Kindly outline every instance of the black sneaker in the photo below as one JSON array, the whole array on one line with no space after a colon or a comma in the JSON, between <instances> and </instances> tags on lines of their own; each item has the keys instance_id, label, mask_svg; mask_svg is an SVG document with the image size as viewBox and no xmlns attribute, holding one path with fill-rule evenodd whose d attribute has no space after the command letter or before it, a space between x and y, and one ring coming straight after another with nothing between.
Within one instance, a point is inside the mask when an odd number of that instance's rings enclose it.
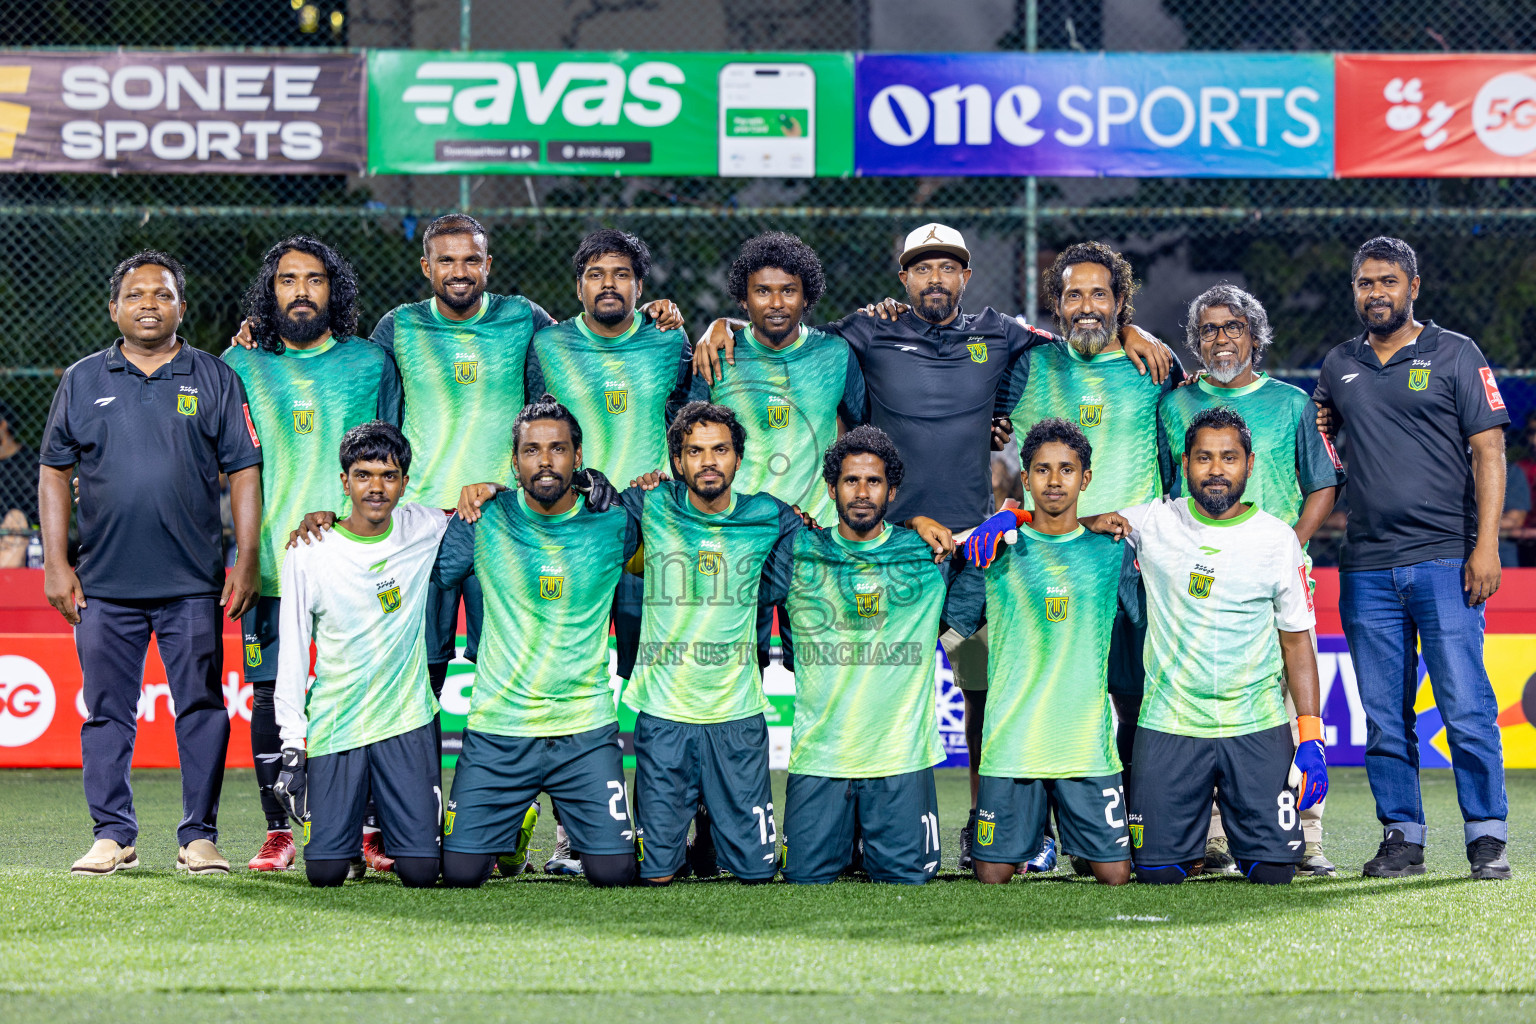
<instances>
[{"instance_id":1,"label":"black sneaker","mask_svg":"<svg viewBox=\"0 0 1536 1024\"><path fill-rule=\"evenodd\" d=\"M713 878L721 875L709 815L701 804L695 816L695 835L693 841L688 844L686 850L686 864L691 870L692 875L699 878Z\"/></svg>"},{"instance_id":2,"label":"black sneaker","mask_svg":"<svg viewBox=\"0 0 1536 1024\"><path fill-rule=\"evenodd\" d=\"M1481 880L1507 880L1513 876L1506 854L1506 843L1491 836L1482 836L1467 844L1467 853L1471 868L1471 878Z\"/></svg>"},{"instance_id":3,"label":"black sneaker","mask_svg":"<svg viewBox=\"0 0 1536 1024\"><path fill-rule=\"evenodd\" d=\"M1074 855L1069 855L1069 860L1075 875L1081 877L1093 877L1093 871L1091 863L1085 858Z\"/></svg>"},{"instance_id":4,"label":"black sneaker","mask_svg":"<svg viewBox=\"0 0 1536 1024\"><path fill-rule=\"evenodd\" d=\"M1366 862L1363 869L1364 877L1393 878L1424 874L1423 845L1406 842L1403 831L1393 829L1388 831L1378 850L1376 857Z\"/></svg>"},{"instance_id":5,"label":"black sneaker","mask_svg":"<svg viewBox=\"0 0 1536 1024\"><path fill-rule=\"evenodd\" d=\"M972 850L973 834L974 830L972 824L968 824L960 831L960 850L957 862L957 869L963 872L973 870Z\"/></svg>"}]
</instances>

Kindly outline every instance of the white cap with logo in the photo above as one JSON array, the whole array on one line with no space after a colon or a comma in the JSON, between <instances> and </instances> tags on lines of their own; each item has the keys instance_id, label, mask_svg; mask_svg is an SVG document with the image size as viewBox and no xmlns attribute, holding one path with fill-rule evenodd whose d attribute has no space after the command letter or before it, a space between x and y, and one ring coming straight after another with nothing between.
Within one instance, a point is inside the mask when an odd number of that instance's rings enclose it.
<instances>
[{"instance_id":1,"label":"white cap with logo","mask_svg":"<svg viewBox=\"0 0 1536 1024\"><path fill-rule=\"evenodd\" d=\"M970 258L970 253L960 232L948 226L936 223L928 223L914 230L907 235L899 261L900 267L905 268L917 256L925 252L946 253L957 257L968 265Z\"/></svg>"}]
</instances>

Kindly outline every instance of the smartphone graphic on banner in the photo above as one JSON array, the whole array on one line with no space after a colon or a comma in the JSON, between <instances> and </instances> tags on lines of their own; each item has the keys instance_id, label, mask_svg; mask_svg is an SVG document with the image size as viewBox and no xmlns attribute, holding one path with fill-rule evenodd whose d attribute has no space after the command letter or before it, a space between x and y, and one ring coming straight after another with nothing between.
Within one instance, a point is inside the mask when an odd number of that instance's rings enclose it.
<instances>
[{"instance_id":1,"label":"smartphone graphic on banner","mask_svg":"<svg viewBox=\"0 0 1536 1024\"><path fill-rule=\"evenodd\" d=\"M723 177L812 177L815 173L815 74L811 67L802 63L735 63L726 64L719 73L719 175Z\"/></svg>"}]
</instances>

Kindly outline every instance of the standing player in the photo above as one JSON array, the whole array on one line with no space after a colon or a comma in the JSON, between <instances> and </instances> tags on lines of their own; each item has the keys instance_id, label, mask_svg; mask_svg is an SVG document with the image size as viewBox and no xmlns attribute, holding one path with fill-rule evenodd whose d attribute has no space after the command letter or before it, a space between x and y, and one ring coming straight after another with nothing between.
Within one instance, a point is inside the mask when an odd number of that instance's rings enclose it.
<instances>
[{"instance_id":1,"label":"standing player","mask_svg":"<svg viewBox=\"0 0 1536 1024\"><path fill-rule=\"evenodd\" d=\"M360 844L365 811L372 791L385 844L401 882L410 887L432 886L438 878L441 822L440 764L433 725L437 707L428 680L422 621L429 604L429 577L448 519L440 509L399 501L409 484L411 445L394 425L377 420L349 430L340 443L341 480L352 509L324 538L289 550L284 563L275 708L282 741L281 772L273 790L305 828L305 872L312 886L339 886L346 878ZM316 647L314 682L306 694L311 639Z\"/></svg>"},{"instance_id":2,"label":"standing player","mask_svg":"<svg viewBox=\"0 0 1536 1024\"><path fill-rule=\"evenodd\" d=\"M781 601L787 586L791 540L802 520L788 505L766 494L740 494L731 488L745 449L745 431L730 409L694 401L683 407L668 429L667 438L675 479L646 492L631 488L620 498L639 521L644 548L645 598L637 670L625 699L639 712L636 729L635 817L640 843L640 875L649 884L668 884L684 865L686 832L701 801L707 807L721 864L744 882L768 881L775 874L777 838L769 779L765 698L755 657L755 623L761 589L766 600Z\"/></svg>"},{"instance_id":3,"label":"standing player","mask_svg":"<svg viewBox=\"0 0 1536 1024\"><path fill-rule=\"evenodd\" d=\"M583 460L583 430L570 411L547 394L522 410L514 422L514 461L520 490L448 526L432 577L448 589L481 567L486 614L480 662L447 814L444 843L444 881L451 886L478 886L488 878L497 853L517 846L526 808L542 790L551 793L559 820L575 844L585 876L597 886L631 885L636 877L634 833L627 810L616 712L608 675L608 613L622 567L638 546L638 524L621 509L599 512L579 502L571 483Z\"/></svg>"},{"instance_id":4,"label":"standing player","mask_svg":"<svg viewBox=\"0 0 1536 1024\"><path fill-rule=\"evenodd\" d=\"M588 428L584 433L588 461L621 485L645 474L662 470L667 466L666 429L676 411L687 401L692 372L691 348L683 330L664 329L636 310L651 266L651 253L643 241L632 234L605 228L585 237L573 257L577 292L583 307L583 314L540 331L534 338L534 352L544 370L544 386ZM643 580L630 574L621 574L612 609L617 655L617 675L626 680L632 675L638 643ZM558 825L555 851L544 870L563 874L580 870L562 823Z\"/></svg>"},{"instance_id":5,"label":"standing player","mask_svg":"<svg viewBox=\"0 0 1536 1024\"><path fill-rule=\"evenodd\" d=\"M1304 392L1255 369L1273 335L1267 314L1258 299L1233 285L1221 284L1205 291L1191 303L1186 324L1187 342L1206 370L1195 384L1166 394L1158 409L1158 453L1164 485L1171 496L1184 491L1169 439L1184 437L1191 421L1203 409L1218 407L1234 408L1252 427L1256 460L1244 494L1249 503L1291 525L1304 552L1312 535L1331 512L1345 477L1338 456L1316 425L1316 406ZM1325 801L1319 801L1300 813L1305 849L1300 872L1317 876L1337 873L1322 851L1322 817ZM1205 870L1235 869L1218 812L1213 818L1205 859ZM1288 702L1288 715L1296 714Z\"/></svg>"},{"instance_id":6,"label":"standing player","mask_svg":"<svg viewBox=\"0 0 1536 1024\"><path fill-rule=\"evenodd\" d=\"M1147 683L1131 768L1130 829L1138 882L1177 885L1203 857L1214 789L1239 871L1253 883L1289 884L1303 855L1298 812L1324 798L1328 786L1312 634L1315 622L1303 553L1292 528L1241 498L1254 463L1250 433L1240 414L1224 407L1198 412L1186 432L1181 469L1191 497L1166 498L1090 520L1089 529L1129 536L1143 577L1148 604ZM1282 688L1288 688L1298 713L1299 746L1293 745Z\"/></svg>"},{"instance_id":7,"label":"standing player","mask_svg":"<svg viewBox=\"0 0 1536 1024\"><path fill-rule=\"evenodd\" d=\"M834 530L804 530L795 537L793 575L786 604L802 646L787 790L787 835L784 851L784 877L796 883L830 883L851 863L860 842L863 867L873 880L919 884L935 876L940 858L938 813L933 766L943 760L933 697L935 645L949 580L952 548L949 532L932 520L921 520L922 532L886 523L885 513L903 478L903 462L886 434L867 424L845 434L825 452L822 475L835 503L838 524Z\"/></svg>"},{"instance_id":8,"label":"standing player","mask_svg":"<svg viewBox=\"0 0 1536 1024\"><path fill-rule=\"evenodd\" d=\"M290 529L307 511L342 508L329 473L343 435L354 427L375 419L400 423L400 381L393 363L382 349L356 337L358 285L353 268L331 247L308 236L292 236L269 249L246 296L247 321L257 349L232 345L222 357L243 380L258 435L264 439L263 517L260 541L261 597L244 619L245 679L252 687L251 743L262 808L267 820L267 838L248 866L253 871L285 870L294 862L295 848L287 813L271 791L277 777L281 745L274 714L273 693L277 673L279 605L284 550Z\"/></svg>"},{"instance_id":9,"label":"standing player","mask_svg":"<svg viewBox=\"0 0 1536 1024\"><path fill-rule=\"evenodd\" d=\"M974 861L977 880L998 885L1012 879L1019 864L1040 850L1052 806L1056 811L1064 851L1086 862L1097 881L1114 886L1130 881L1130 848L1120 762L1113 739L1107 673L1117 608L1125 599L1137 614L1134 557L1107 537L1087 532L1077 519L1079 496L1095 478L1092 447L1083 430L1061 418L1038 421L1019 443L1025 486L1035 508L1030 524L1018 523L1018 541L1000 551L985 570L989 624L988 709L981 759ZM968 541L967 553L973 562L987 561L980 537Z\"/></svg>"}]
</instances>

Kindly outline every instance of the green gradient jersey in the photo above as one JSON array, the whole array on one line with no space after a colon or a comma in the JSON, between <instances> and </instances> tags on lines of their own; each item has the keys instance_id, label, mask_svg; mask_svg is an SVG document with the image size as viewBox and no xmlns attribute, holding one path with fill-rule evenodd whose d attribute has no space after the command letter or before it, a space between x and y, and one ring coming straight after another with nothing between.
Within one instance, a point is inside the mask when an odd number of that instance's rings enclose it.
<instances>
[{"instance_id":1,"label":"green gradient jersey","mask_svg":"<svg viewBox=\"0 0 1536 1024\"><path fill-rule=\"evenodd\" d=\"M803 531L795 538L793 575L787 602L794 635L796 698L789 771L799 774L839 778L883 777L923 770L944 760L935 711L935 644L948 583L948 570L934 563L930 547L912 530L888 526L878 538L862 542L846 540L835 530Z\"/></svg>"},{"instance_id":2,"label":"green gradient jersey","mask_svg":"<svg viewBox=\"0 0 1536 1024\"><path fill-rule=\"evenodd\" d=\"M1277 630L1300 633L1314 628L1315 620L1304 555L1292 528L1252 504L1231 519L1211 520L1188 497L1166 498L1120 511L1133 527L1130 537L1144 583L1147 603L1146 684L1139 725L1173 735L1218 738L1243 735L1287 724L1281 681L1283 663Z\"/></svg>"},{"instance_id":3,"label":"green gradient jersey","mask_svg":"<svg viewBox=\"0 0 1536 1024\"><path fill-rule=\"evenodd\" d=\"M736 720L763 713L768 707L758 670L756 620L760 594L764 603L782 603L788 587L793 537L803 524L789 506L769 495L733 492L730 507L718 514L705 514L695 509L682 482L668 480L649 492L634 487L621 493L620 500L639 522L644 550L644 598L637 663L625 701L637 710L670 721L705 724Z\"/></svg>"},{"instance_id":4,"label":"green gradient jersey","mask_svg":"<svg viewBox=\"0 0 1536 1024\"><path fill-rule=\"evenodd\" d=\"M1012 402L1010 414L1016 437L1021 440L1036 421L1055 416L1079 425L1092 445L1092 481L1080 498L1078 515L1089 516L1148 501L1162 493L1157 451L1157 408L1159 399L1182 379L1183 372L1177 361L1162 385L1155 384L1149 375L1141 375L1122 350L1102 353L1090 360L1081 356L1064 341L1056 341L1032 347L1017 363L1007 390ZM1023 502L1026 509L1034 506L1026 488Z\"/></svg>"},{"instance_id":5,"label":"green gradient jersey","mask_svg":"<svg viewBox=\"0 0 1536 1024\"><path fill-rule=\"evenodd\" d=\"M1239 388L1219 388L1205 378L1166 394L1160 403L1158 444L1162 478L1170 496L1184 494L1181 460L1187 426L1202 409L1229 407L1242 415L1252 434L1254 465L1242 498L1294 527L1308 495L1323 488L1343 485L1345 476L1337 453L1315 425L1317 407L1306 392L1261 373L1256 381Z\"/></svg>"},{"instance_id":6,"label":"green gradient jersey","mask_svg":"<svg viewBox=\"0 0 1536 1024\"><path fill-rule=\"evenodd\" d=\"M600 470L622 491L634 478L651 471L669 472L665 430L676 410L686 401L692 374L691 349L684 331L661 331L645 314L636 312L629 331L616 338L605 338L589 330L582 315L542 330L534 337L534 350L548 390L574 414L582 429L583 464Z\"/></svg>"},{"instance_id":7,"label":"green gradient jersey","mask_svg":"<svg viewBox=\"0 0 1536 1024\"><path fill-rule=\"evenodd\" d=\"M338 452L342 436L351 428L377 418L400 424L401 381L387 352L359 337L332 339L312 349L288 349L282 353L233 346L221 356L237 373L245 386L251 417L263 447L262 518L259 546L262 596L281 596L281 573L287 537L308 511L333 511L340 517L348 514L347 503L340 493Z\"/></svg>"},{"instance_id":8,"label":"green gradient jersey","mask_svg":"<svg viewBox=\"0 0 1536 1024\"><path fill-rule=\"evenodd\" d=\"M404 432L414 448L410 479L404 499L444 508L456 507L460 490L466 484L507 479L511 473L513 421L526 401L526 391L543 386L531 345L534 333L554 322L542 308L523 297L485 294L478 312L466 321L451 321L441 315L434 298L398 307L381 319L371 339L393 355L401 377L404 396Z\"/></svg>"},{"instance_id":9,"label":"green gradient jersey","mask_svg":"<svg viewBox=\"0 0 1536 1024\"><path fill-rule=\"evenodd\" d=\"M638 544L638 527L620 507L596 514L581 501L563 515L546 516L530 508L522 490L489 502L475 525L454 517L442 542L432 580L440 586L455 587L473 572L481 581L485 613L467 727L479 733L516 737L568 736L615 722L616 710L608 673L608 629L610 608L623 565Z\"/></svg>"},{"instance_id":10,"label":"green gradient jersey","mask_svg":"<svg viewBox=\"0 0 1536 1024\"><path fill-rule=\"evenodd\" d=\"M727 406L735 412L748 431L747 449L735 481L742 491L762 491L803 509L822 526L836 526L836 510L822 477L822 454L837 438L839 417L847 429L866 419L864 377L848 344L840 337L800 325L799 339L777 351L757 340L750 325L736 335L735 365L721 364L722 379L711 386L704 378L695 378L691 397Z\"/></svg>"},{"instance_id":11,"label":"green gradient jersey","mask_svg":"<svg viewBox=\"0 0 1536 1024\"><path fill-rule=\"evenodd\" d=\"M284 597L280 605L278 670L274 694L275 715L284 746L306 746L310 757L350 750L409 732L431 722L438 709L428 679L424 630L431 572L448 520L442 511L417 504L397 505L385 534L371 538L356 537L339 524L321 539L290 551L283 568ZM311 639L315 647L314 681L306 693Z\"/></svg>"},{"instance_id":12,"label":"green gradient jersey","mask_svg":"<svg viewBox=\"0 0 1536 1024\"><path fill-rule=\"evenodd\" d=\"M1023 526L1016 544L1003 547L985 574L988 627L988 691L979 774L1007 778L1078 778L1110 775L1122 769L1116 752L1107 687L1107 668L1111 631L1122 592L1135 593L1134 560L1128 546L1081 528L1064 536L1045 535Z\"/></svg>"}]
</instances>

